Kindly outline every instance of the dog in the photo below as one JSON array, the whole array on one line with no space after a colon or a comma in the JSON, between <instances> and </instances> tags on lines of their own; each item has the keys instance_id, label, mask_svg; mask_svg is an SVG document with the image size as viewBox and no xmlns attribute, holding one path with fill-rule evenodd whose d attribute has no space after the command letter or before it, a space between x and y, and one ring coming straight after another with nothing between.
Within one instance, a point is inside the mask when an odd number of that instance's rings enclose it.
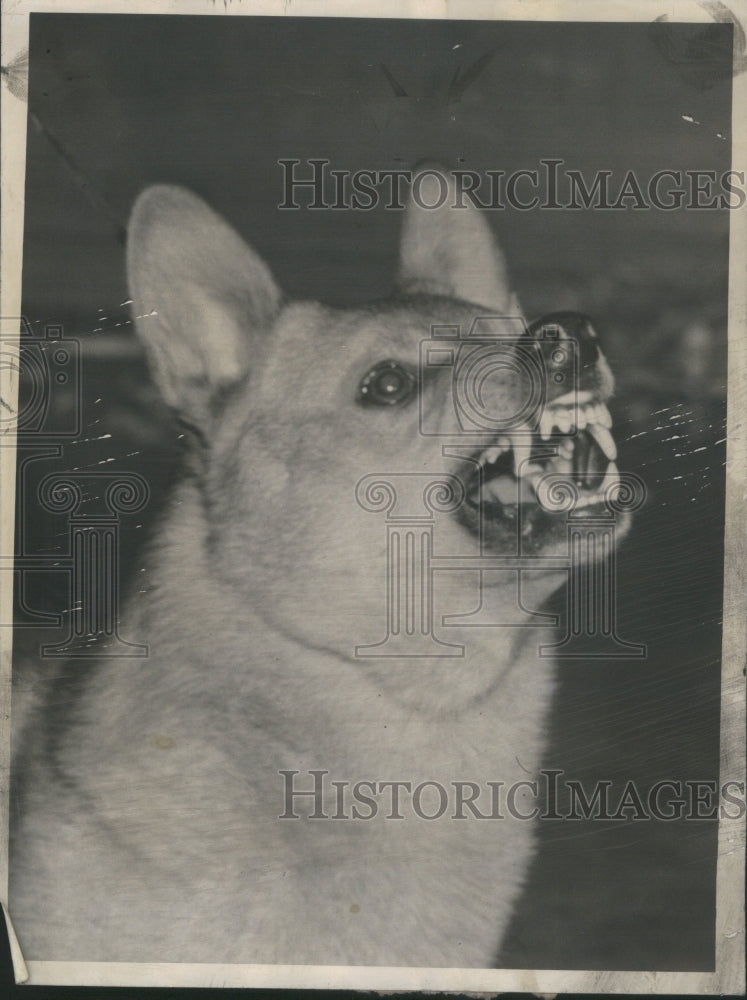
<instances>
[{"instance_id":1,"label":"dog","mask_svg":"<svg viewBox=\"0 0 747 1000\"><path fill-rule=\"evenodd\" d=\"M171 185L147 188L134 205L128 232L128 272L134 315L155 383L184 428L185 470L156 529L143 574L124 614L129 633L149 647L147 659L106 660L61 679L20 750L24 782L13 837L11 912L25 958L54 960L491 967L534 854L530 779L540 766L554 682L552 659L539 654L541 606L567 577L551 561L567 552L566 518L541 497L547 478L572 479L581 509L598 510L601 480L616 473L607 406L614 382L590 321L567 313L527 326L490 225L475 205L457 205L454 178L432 168L405 210L396 291L389 300L353 309L286 301L261 257L195 194ZM513 809L484 796L512 789ZM470 627L478 604L493 627Z\"/></svg>"}]
</instances>

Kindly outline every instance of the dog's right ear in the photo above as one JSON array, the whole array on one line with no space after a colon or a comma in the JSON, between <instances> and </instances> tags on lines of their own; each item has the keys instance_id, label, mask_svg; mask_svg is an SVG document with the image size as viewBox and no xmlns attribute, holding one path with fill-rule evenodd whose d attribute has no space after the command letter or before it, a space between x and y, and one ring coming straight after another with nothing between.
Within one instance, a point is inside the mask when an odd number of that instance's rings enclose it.
<instances>
[{"instance_id":1,"label":"dog's right ear","mask_svg":"<svg viewBox=\"0 0 747 1000\"><path fill-rule=\"evenodd\" d=\"M512 290L503 254L495 240L484 214L458 193L454 174L438 164L421 163L415 169L402 232L398 286L404 293L422 293L448 296L490 308L506 316L517 316L522 313Z\"/></svg>"},{"instance_id":2,"label":"dog's right ear","mask_svg":"<svg viewBox=\"0 0 747 1000\"><path fill-rule=\"evenodd\" d=\"M230 226L193 193L179 187L160 185L147 188L135 202L128 229L128 281L137 330L145 348L153 376L166 402L190 423L205 431L212 399L246 376L258 344L257 338L272 325L279 309L280 293L266 265Z\"/></svg>"}]
</instances>

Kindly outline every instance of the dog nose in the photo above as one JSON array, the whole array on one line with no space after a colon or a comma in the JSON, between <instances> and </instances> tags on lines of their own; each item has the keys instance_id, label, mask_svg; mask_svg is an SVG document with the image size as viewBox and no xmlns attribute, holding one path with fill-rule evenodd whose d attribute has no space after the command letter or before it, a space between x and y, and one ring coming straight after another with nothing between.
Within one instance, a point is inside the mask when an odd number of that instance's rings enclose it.
<instances>
[{"instance_id":1,"label":"dog nose","mask_svg":"<svg viewBox=\"0 0 747 1000\"><path fill-rule=\"evenodd\" d=\"M591 375L600 357L599 338L590 318L583 313L567 311L551 313L541 317L530 324L526 336L532 339L541 352L547 377L547 392L550 399L584 385L584 374Z\"/></svg>"}]
</instances>

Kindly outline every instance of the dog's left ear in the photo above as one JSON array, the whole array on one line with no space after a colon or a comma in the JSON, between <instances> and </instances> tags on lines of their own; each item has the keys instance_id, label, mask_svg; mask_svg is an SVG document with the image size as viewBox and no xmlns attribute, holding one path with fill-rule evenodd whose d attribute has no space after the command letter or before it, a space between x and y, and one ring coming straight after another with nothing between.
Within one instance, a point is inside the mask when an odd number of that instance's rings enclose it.
<instances>
[{"instance_id":1,"label":"dog's left ear","mask_svg":"<svg viewBox=\"0 0 747 1000\"><path fill-rule=\"evenodd\" d=\"M453 175L440 165L422 164L415 169L402 233L398 285L403 292L442 295L463 300L498 311L503 315L519 316L519 307L512 293L503 255L484 216L464 193L459 192Z\"/></svg>"}]
</instances>

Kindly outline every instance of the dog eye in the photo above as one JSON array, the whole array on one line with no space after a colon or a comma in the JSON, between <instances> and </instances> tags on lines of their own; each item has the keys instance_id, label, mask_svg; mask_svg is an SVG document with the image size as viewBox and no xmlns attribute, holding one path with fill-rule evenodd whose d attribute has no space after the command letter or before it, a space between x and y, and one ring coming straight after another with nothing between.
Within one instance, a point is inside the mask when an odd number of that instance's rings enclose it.
<instances>
[{"instance_id":1,"label":"dog eye","mask_svg":"<svg viewBox=\"0 0 747 1000\"><path fill-rule=\"evenodd\" d=\"M390 405L400 405L407 402L413 397L416 387L416 380L414 375L395 361L388 360L380 362L372 367L360 381L358 392L358 398L361 403L381 406Z\"/></svg>"}]
</instances>

